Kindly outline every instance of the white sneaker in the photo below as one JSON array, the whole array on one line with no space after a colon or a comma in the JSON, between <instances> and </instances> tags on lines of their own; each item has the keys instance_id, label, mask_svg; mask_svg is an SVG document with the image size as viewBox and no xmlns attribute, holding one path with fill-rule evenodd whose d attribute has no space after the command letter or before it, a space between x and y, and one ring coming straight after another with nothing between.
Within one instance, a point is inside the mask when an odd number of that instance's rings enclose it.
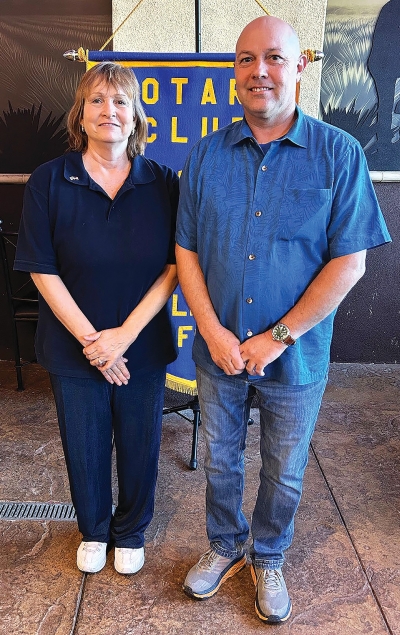
<instances>
[{"instance_id":1,"label":"white sneaker","mask_svg":"<svg viewBox=\"0 0 400 635\"><path fill-rule=\"evenodd\" d=\"M101 570L105 566L106 560L106 555L107 543L91 541L93 542L86 542L82 541L77 552L77 566L79 570L89 573L95 573Z\"/></svg>"},{"instance_id":2,"label":"white sneaker","mask_svg":"<svg viewBox=\"0 0 400 635\"><path fill-rule=\"evenodd\" d=\"M115 547L115 557L114 564L115 570L121 574L133 574L139 571L144 566L144 548L142 547L137 549L131 548L121 548Z\"/></svg>"}]
</instances>

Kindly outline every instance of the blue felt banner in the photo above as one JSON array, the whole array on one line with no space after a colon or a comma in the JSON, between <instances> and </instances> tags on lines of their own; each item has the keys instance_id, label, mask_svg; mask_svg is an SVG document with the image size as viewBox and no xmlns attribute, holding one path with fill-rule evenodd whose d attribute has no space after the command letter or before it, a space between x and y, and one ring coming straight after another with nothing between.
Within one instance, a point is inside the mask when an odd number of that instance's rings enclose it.
<instances>
[{"instance_id":1,"label":"blue felt banner","mask_svg":"<svg viewBox=\"0 0 400 635\"><path fill-rule=\"evenodd\" d=\"M179 173L182 169L188 152L197 140L209 133L242 118L242 109L237 97L233 70L234 54L170 54L105 52L88 52L88 68L99 61L112 61L132 68L141 86L141 95L149 126L149 132L146 156L171 167ZM195 328L195 323L179 286L168 303L174 325L179 353L177 360L167 368L167 387L190 394L196 394L195 369L191 354Z\"/></svg>"}]
</instances>

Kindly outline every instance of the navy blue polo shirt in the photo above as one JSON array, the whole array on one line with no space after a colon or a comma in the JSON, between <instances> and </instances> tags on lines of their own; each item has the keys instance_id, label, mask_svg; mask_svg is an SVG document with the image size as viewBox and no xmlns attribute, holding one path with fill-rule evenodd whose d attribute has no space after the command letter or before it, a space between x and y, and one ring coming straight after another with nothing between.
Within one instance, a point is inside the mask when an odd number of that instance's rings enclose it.
<instances>
[{"instance_id":1,"label":"navy blue polo shirt","mask_svg":"<svg viewBox=\"0 0 400 635\"><path fill-rule=\"evenodd\" d=\"M81 153L72 152L38 167L32 174L25 188L24 203L14 268L22 271L58 275L82 311L97 330L120 326L140 301L168 263L174 264L174 236L179 183L177 175L170 169L142 156L134 157L129 175L114 199L110 198L85 170ZM101 378L99 371L90 365L83 354L81 345L67 330L55 316L43 298L39 297L39 319L36 337L37 360L49 371L58 375ZM176 358L172 329L165 306L143 330L126 352L130 371L168 364Z\"/></svg>"}]
</instances>

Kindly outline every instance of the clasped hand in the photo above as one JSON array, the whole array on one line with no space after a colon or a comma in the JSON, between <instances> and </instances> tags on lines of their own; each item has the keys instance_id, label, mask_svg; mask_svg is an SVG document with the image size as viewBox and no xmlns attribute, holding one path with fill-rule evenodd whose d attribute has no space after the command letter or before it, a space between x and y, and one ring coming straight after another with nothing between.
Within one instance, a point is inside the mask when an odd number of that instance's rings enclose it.
<instances>
[{"instance_id":1,"label":"clasped hand","mask_svg":"<svg viewBox=\"0 0 400 635\"><path fill-rule=\"evenodd\" d=\"M286 346L280 342L273 340L271 332L268 331L252 337L247 340L240 345L239 350L240 355L245 365L247 372L251 375L265 376L264 368L278 358L285 350Z\"/></svg>"},{"instance_id":2,"label":"clasped hand","mask_svg":"<svg viewBox=\"0 0 400 635\"><path fill-rule=\"evenodd\" d=\"M222 328L212 339L208 338L207 342L211 356L215 364L221 368L228 375L235 375L240 374L245 370L251 375L265 376L264 368L280 356L286 347L282 343L274 341L270 332L262 333L252 337L241 344L238 338L229 330L222 327Z\"/></svg>"},{"instance_id":3,"label":"clasped hand","mask_svg":"<svg viewBox=\"0 0 400 635\"><path fill-rule=\"evenodd\" d=\"M130 374L126 366L127 359L123 356L130 343L125 342L120 329L115 328L97 332L84 336L84 340L89 343L84 347L83 352L91 365L97 367L109 383L118 385L127 384L130 377Z\"/></svg>"}]
</instances>

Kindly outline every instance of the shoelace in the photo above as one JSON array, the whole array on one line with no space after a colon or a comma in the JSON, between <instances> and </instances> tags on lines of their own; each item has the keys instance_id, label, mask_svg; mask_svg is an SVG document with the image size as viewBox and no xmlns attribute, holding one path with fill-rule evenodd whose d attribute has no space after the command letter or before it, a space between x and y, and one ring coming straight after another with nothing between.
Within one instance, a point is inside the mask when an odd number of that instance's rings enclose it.
<instances>
[{"instance_id":1,"label":"shoelace","mask_svg":"<svg viewBox=\"0 0 400 635\"><path fill-rule=\"evenodd\" d=\"M95 547L93 542L85 542L84 545L83 550L88 552L91 553L96 553L100 548L99 544L98 546L97 544Z\"/></svg>"},{"instance_id":2,"label":"shoelace","mask_svg":"<svg viewBox=\"0 0 400 635\"><path fill-rule=\"evenodd\" d=\"M210 550L203 555L198 563L198 569L201 570L209 570L212 568L215 561L218 557L218 554L212 550Z\"/></svg>"},{"instance_id":3,"label":"shoelace","mask_svg":"<svg viewBox=\"0 0 400 635\"><path fill-rule=\"evenodd\" d=\"M262 579L262 584L268 591L273 592L280 592L282 588L281 577L282 577L280 571L276 570L263 570L259 576L259 580Z\"/></svg>"},{"instance_id":4,"label":"shoelace","mask_svg":"<svg viewBox=\"0 0 400 635\"><path fill-rule=\"evenodd\" d=\"M131 549L127 549L119 552L119 557L123 562L125 564L130 564L132 560L135 560L137 556L137 552L135 550Z\"/></svg>"}]
</instances>

